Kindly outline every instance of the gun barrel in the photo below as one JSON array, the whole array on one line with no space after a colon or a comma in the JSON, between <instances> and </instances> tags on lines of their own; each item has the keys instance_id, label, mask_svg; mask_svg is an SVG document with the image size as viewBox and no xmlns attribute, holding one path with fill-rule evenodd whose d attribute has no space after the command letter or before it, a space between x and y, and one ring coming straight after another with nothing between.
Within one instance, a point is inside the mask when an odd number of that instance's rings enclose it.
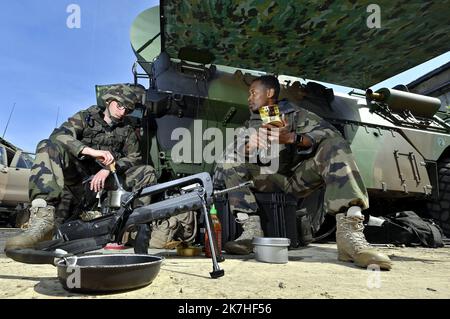
<instances>
[{"instance_id":1,"label":"gun barrel","mask_svg":"<svg viewBox=\"0 0 450 319\"><path fill-rule=\"evenodd\" d=\"M221 195L226 193L231 192L244 187L252 187L254 186L254 182L252 181L249 181L242 183L236 186L222 190L217 190L213 192L213 195L216 196Z\"/></svg>"},{"instance_id":2,"label":"gun barrel","mask_svg":"<svg viewBox=\"0 0 450 319\"><path fill-rule=\"evenodd\" d=\"M366 97L371 100L379 102L386 103L393 112L399 113L408 110L415 116L419 116L429 118L433 118L433 117L439 109L441 105L441 101L437 98L413 93L393 89L387 88L382 88L374 92L369 88L366 92Z\"/></svg>"}]
</instances>

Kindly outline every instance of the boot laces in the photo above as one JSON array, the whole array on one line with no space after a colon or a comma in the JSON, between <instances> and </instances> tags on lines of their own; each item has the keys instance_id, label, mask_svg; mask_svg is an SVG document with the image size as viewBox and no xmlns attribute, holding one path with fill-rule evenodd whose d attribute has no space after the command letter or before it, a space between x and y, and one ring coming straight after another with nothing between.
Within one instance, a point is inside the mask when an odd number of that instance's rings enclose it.
<instances>
[{"instance_id":1,"label":"boot laces","mask_svg":"<svg viewBox=\"0 0 450 319\"><path fill-rule=\"evenodd\" d=\"M42 212L38 216L39 210L40 208L35 207L34 207L30 209L31 213L29 224L27 230L44 230L50 226L52 225L52 223L49 219L47 215L51 213L46 211L43 215ZM42 209L47 209L45 208L41 208Z\"/></svg>"},{"instance_id":2,"label":"boot laces","mask_svg":"<svg viewBox=\"0 0 450 319\"><path fill-rule=\"evenodd\" d=\"M363 232L364 228L363 224L361 219L357 218L346 217L342 225L342 232L341 230L342 235L352 243L356 250L358 250L370 247L370 246L365 237Z\"/></svg>"}]
</instances>

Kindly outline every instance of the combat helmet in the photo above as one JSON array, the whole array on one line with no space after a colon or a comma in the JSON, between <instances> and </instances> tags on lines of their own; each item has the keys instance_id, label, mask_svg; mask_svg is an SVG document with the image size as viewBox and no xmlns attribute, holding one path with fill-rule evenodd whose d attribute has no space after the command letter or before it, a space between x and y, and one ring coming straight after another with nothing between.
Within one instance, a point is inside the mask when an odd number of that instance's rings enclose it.
<instances>
[{"instance_id":1,"label":"combat helmet","mask_svg":"<svg viewBox=\"0 0 450 319\"><path fill-rule=\"evenodd\" d=\"M127 108L130 112L134 110L136 103L140 103L141 101L134 88L129 86L125 84L117 84L112 86L102 95L102 99L106 102L112 100L116 100Z\"/></svg>"}]
</instances>

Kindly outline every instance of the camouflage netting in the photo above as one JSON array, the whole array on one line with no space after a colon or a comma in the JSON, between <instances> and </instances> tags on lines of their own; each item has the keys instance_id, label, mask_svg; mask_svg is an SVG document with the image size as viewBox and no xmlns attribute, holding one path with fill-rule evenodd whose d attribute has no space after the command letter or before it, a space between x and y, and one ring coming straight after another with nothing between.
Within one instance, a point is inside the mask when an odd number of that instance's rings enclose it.
<instances>
[{"instance_id":1,"label":"camouflage netting","mask_svg":"<svg viewBox=\"0 0 450 319\"><path fill-rule=\"evenodd\" d=\"M450 40L450 0L436 1L403 0L397 1L291 1L245 1L236 0L220 1L188 0L164 1L163 13L165 18L164 45L171 57L177 57L180 48L186 47L207 48L215 55L215 64L232 66L289 75L300 76L321 81L362 88L372 85L448 51ZM381 12L381 28L369 28L366 21L374 11L367 12L368 6L373 3L379 5Z\"/></svg>"}]
</instances>

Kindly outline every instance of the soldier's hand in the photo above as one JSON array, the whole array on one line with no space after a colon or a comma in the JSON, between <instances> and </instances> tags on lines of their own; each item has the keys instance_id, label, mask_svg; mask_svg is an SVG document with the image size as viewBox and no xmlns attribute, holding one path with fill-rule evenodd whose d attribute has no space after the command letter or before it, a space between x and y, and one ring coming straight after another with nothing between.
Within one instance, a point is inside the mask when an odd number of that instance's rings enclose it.
<instances>
[{"instance_id":1,"label":"soldier's hand","mask_svg":"<svg viewBox=\"0 0 450 319\"><path fill-rule=\"evenodd\" d=\"M249 140L247 144L246 143L246 148L247 154L251 154L257 150L258 149L267 149L268 142L266 138L267 137L267 133L265 129L261 129L249 135Z\"/></svg>"},{"instance_id":2,"label":"soldier's hand","mask_svg":"<svg viewBox=\"0 0 450 319\"><path fill-rule=\"evenodd\" d=\"M105 182L108 177L110 173L110 171L106 169L102 169L93 177L90 183L90 190L97 192L101 191L104 188Z\"/></svg>"},{"instance_id":3,"label":"soldier's hand","mask_svg":"<svg viewBox=\"0 0 450 319\"><path fill-rule=\"evenodd\" d=\"M112 154L108 151L103 151L99 150L96 152L99 152L97 156L94 156L102 162L102 164L107 166L114 162L114 158Z\"/></svg>"},{"instance_id":4,"label":"soldier's hand","mask_svg":"<svg viewBox=\"0 0 450 319\"><path fill-rule=\"evenodd\" d=\"M295 139L295 132L291 132L289 126L287 122L284 118L282 118L283 126L279 127L270 124L266 124L261 127L268 129L268 140L272 142L276 141L280 144L290 144L294 143Z\"/></svg>"},{"instance_id":5,"label":"soldier's hand","mask_svg":"<svg viewBox=\"0 0 450 319\"><path fill-rule=\"evenodd\" d=\"M110 151L97 150L87 147L86 147L82 150L82 154L90 156L95 158L101 162L105 166L109 165L114 162L114 158Z\"/></svg>"},{"instance_id":6,"label":"soldier's hand","mask_svg":"<svg viewBox=\"0 0 450 319\"><path fill-rule=\"evenodd\" d=\"M248 154L252 154L258 146L258 134L254 134L256 133L249 135L249 139L246 145L246 153Z\"/></svg>"}]
</instances>

